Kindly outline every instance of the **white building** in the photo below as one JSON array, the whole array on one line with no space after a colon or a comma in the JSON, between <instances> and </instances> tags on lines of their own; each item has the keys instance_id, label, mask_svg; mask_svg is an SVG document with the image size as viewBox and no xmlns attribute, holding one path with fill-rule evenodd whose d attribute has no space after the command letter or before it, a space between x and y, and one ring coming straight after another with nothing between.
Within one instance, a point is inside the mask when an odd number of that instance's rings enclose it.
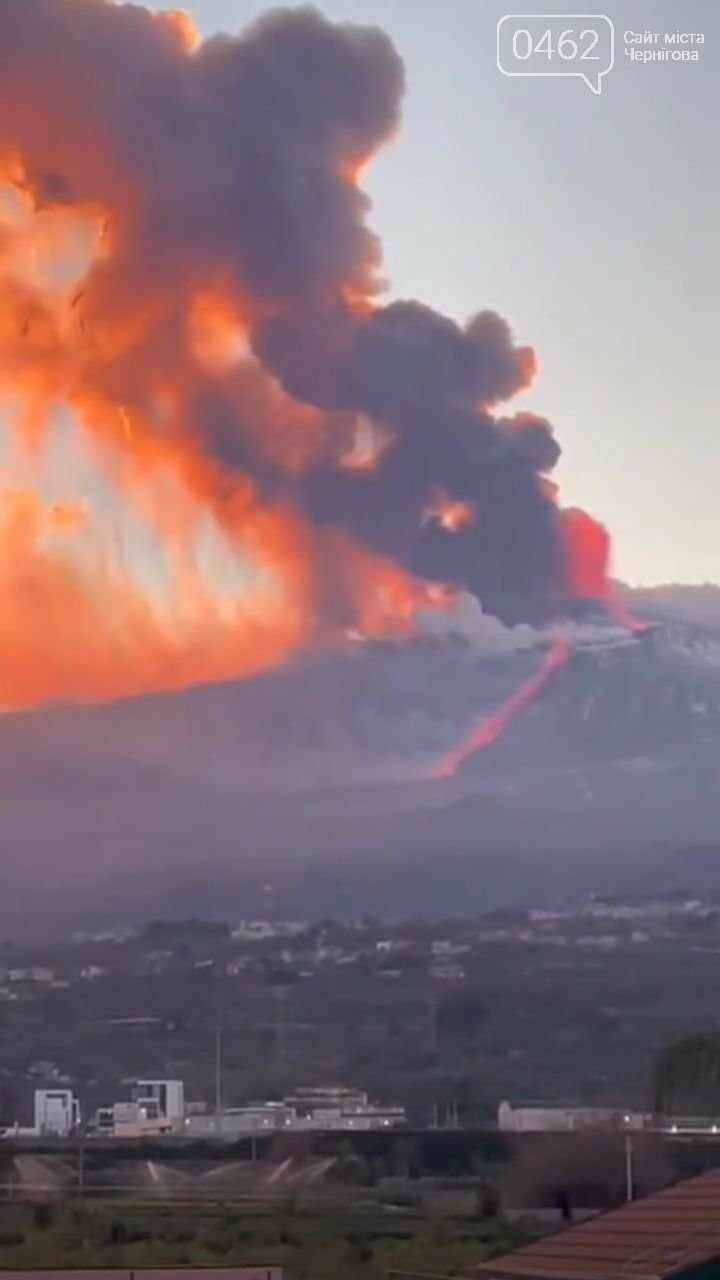
<instances>
[{"instance_id":1,"label":"white building","mask_svg":"<svg viewBox=\"0 0 720 1280\"><path fill-rule=\"evenodd\" d=\"M232 931L231 935L233 939L247 941L264 941L275 938L284 937L295 937L307 931L307 925L299 922L281 921L252 920L248 921L241 921Z\"/></svg>"},{"instance_id":2,"label":"white building","mask_svg":"<svg viewBox=\"0 0 720 1280\"><path fill-rule=\"evenodd\" d=\"M399 1127L407 1123L406 1110L402 1107L386 1107L369 1104L361 1108L351 1111L334 1108L317 1108L307 1117L298 1119L294 1127L312 1130L353 1130L360 1131Z\"/></svg>"},{"instance_id":3,"label":"white building","mask_svg":"<svg viewBox=\"0 0 720 1280\"><path fill-rule=\"evenodd\" d=\"M36 983L49 984L54 981L55 975L53 970L44 966L32 966L28 968L12 968L7 971L7 980L12 983Z\"/></svg>"},{"instance_id":4,"label":"white building","mask_svg":"<svg viewBox=\"0 0 720 1280\"><path fill-rule=\"evenodd\" d=\"M155 1114L160 1118L166 1120L171 1129L181 1129L185 1118L184 1085L182 1081L174 1079L137 1080L132 1092L132 1101L137 1104L141 1115L144 1110L148 1115Z\"/></svg>"},{"instance_id":5,"label":"white building","mask_svg":"<svg viewBox=\"0 0 720 1280\"><path fill-rule=\"evenodd\" d=\"M285 1104L296 1111L297 1117L293 1124L295 1128L324 1130L353 1129L360 1130L377 1129L401 1126L407 1122L405 1108L395 1106L381 1106L371 1103L366 1093L343 1086L323 1086L298 1089L295 1094L284 1099Z\"/></svg>"},{"instance_id":6,"label":"white building","mask_svg":"<svg viewBox=\"0 0 720 1280\"><path fill-rule=\"evenodd\" d=\"M99 1109L95 1119L95 1131L119 1138L130 1138L181 1133L187 1137L232 1139L239 1136L285 1131L360 1130L383 1129L405 1125L407 1119L404 1107L377 1105L369 1101L366 1093L342 1086L299 1089L295 1095L281 1101L260 1101L224 1110L218 1115L193 1103L186 1107L182 1080L138 1080L132 1090L132 1099Z\"/></svg>"},{"instance_id":7,"label":"white building","mask_svg":"<svg viewBox=\"0 0 720 1280\"><path fill-rule=\"evenodd\" d=\"M310 1115L317 1110L342 1110L353 1111L369 1106L368 1093L340 1085L312 1086L298 1088L294 1094L284 1099L286 1105L297 1108L299 1115Z\"/></svg>"},{"instance_id":8,"label":"white building","mask_svg":"<svg viewBox=\"0 0 720 1280\"><path fill-rule=\"evenodd\" d=\"M216 1136L227 1138L245 1135L268 1133L297 1127L297 1115L294 1109L279 1102L258 1102L222 1111L219 1115L209 1112L202 1114L189 1114L185 1120L184 1131L187 1136L196 1137L210 1137Z\"/></svg>"},{"instance_id":9,"label":"white building","mask_svg":"<svg viewBox=\"0 0 720 1280\"><path fill-rule=\"evenodd\" d=\"M185 1118L184 1086L182 1081L170 1079L137 1080L133 1087L130 1100L119 1101L98 1110L95 1117L95 1132L117 1138L138 1138L182 1132Z\"/></svg>"},{"instance_id":10,"label":"white building","mask_svg":"<svg viewBox=\"0 0 720 1280\"><path fill-rule=\"evenodd\" d=\"M78 1126L80 1119L79 1103L70 1089L42 1089L34 1091L34 1131L41 1136L50 1135L58 1137L67 1137Z\"/></svg>"},{"instance_id":11,"label":"white building","mask_svg":"<svg viewBox=\"0 0 720 1280\"><path fill-rule=\"evenodd\" d=\"M115 1138L138 1138L164 1135L172 1132L173 1126L166 1116L161 1114L157 1103L153 1098L143 1103L137 1101L121 1102L115 1103L112 1107L99 1111L97 1117L98 1130L108 1132Z\"/></svg>"},{"instance_id":12,"label":"white building","mask_svg":"<svg viewBox=\"0 0 720 1280\"><path fill-rule=\"evenodd\" d=\"M219 1114L188 1115L185 1120L184 1131L186 1135L197 1137L226 1137L287 1131L373 1130L401 1126L408 1122L404 1107L379 1106L369 1102L367 1094L342 1087L302 1089L282 1102L264 1101L226 1110Z\"/></svg>"},{"instance_id":13,"label":"white building","mask_svg":"<svg viewBox=\"0 0 720 1280\"><path fill-rule=\"evenodd\" d=\"M185 1116L184 1087L182 1080L138 1080L133 1087L130 1100L116 1102L110 1106L99 1108L95 1118L95 1130L117 1138L136 1138L169 1134L183 1130Z\"/></svg>"},{"instance_id":14,"label":"white building","mask_svg":"<svg viewBox=\"0 0 720 1280\"><path fill-rule=\"evenodd\" d=\"M498 1128L503 1131L516 1132L586 1132L590 1130L640 1130L650 1127L651 1117L643 1113L624 1111L620 1109L571 1106L552 1107L536 1104L515 1106L504 1100L498 1108Z\"/></svg>"}]
</instances>

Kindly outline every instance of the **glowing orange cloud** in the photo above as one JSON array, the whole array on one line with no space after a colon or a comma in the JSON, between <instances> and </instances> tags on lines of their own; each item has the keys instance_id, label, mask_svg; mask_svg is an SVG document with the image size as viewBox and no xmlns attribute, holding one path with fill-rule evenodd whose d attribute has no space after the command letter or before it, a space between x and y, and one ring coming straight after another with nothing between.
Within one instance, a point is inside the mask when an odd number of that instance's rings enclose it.
<instances>
[{"instance_id":1,"label":"glowing orange cloud","mask_svg":"<svg viewBox=\"0 0 720 1280\"><path fill-rule=\"evenodd\" d=\"M433 504L428 508L427 517L436 519L442 527L450 532L457 533L462 529L475 523L477 514L475 505L470 502L453 499L444 490L437 490Z\"/></svg>"},{"instance_id":2,"label":"glowing orange cloud","mask_svg":"<svg viewBox=\"0 0 720 1280\"><path fill-rule=\"evenodd\" d=\"M189 16L101 0L18 0L0 13L0 416L6 445L0 456L0 704L23 707L56 697L101 698L246 674L285 658L303 645L347 635L408 634L415 608L445 599L410 572L427 508L463 539L439 538L466 551L464 584L483 594L472 569L474 547L489 581L513 597L528 577L557 574L555 514L534 483L547 468L549 424L514 434L477 407L505 403L534 377L536 359L495 312L478 312L464 327L413 300L382 305L382 250L368 223L369 199L359 186L364 167L398 128L404 81L402 61L388 39L376 29L332 24L310 9L271 12L238 37L201 42ZM571 514L566 517L569 595L583 594L605 582L602 540ZM437 489L468 473L477 504ZM533 599L562 595L562 584L542 580ZM444 562L436 576L457 581Z\"/></svg>"},{"instance_id":3,"label":"glowing orange cloud","mask_svg":"<svg viewBox=\"0 0 720 1280\"><path fill-rule=\"evenodd\" d=\"M25 443L36 475L36 490L0 492L0 605L5 622L0 643L0 707L33 706L52 698L101 699L243 675L282 660L316 632L325 586L316 574L331 554L342 561L346 580L337 634L350 622L366 634L406 631L419 591L401 569L333 534L313 531L296 510L260 499L253 482L204 455L188 408L199 385L198 369L212 380L219 396L252 406L252 433L262 432L262 451L293 473L328 447L328 417L289 398L258 371L245 346L242 298L198 281L157 281L137 263L121 280L110 265L123 240L117 222L100 237L91 233L96 222L76 213L36 211L9 193L0 227L0 409ZM88 434L87 470L115 492L114 504L145 525L162 546L172 586L170 600L159 601L137 578L136 567L107 557L112 534L98 509L88 513L87 498L70 496L54 503L40 497L56 406L65 405ZM228 551L252 567L249 585L229 600L197 565L196 540L209 518L222 533ZM61 267L91 252L83 280ZM349 450L345 465L365 465L364 457ZM342 439L352 429L339 418L335 424Z\"/></svg>"},{"instance_id":4,"label":"glowing orange cloud","mask_svg":"<svg viewBox=\"0 0 720 1280\"><path fill-rule=\"evenodd\" d=\"M174 565L169 600L155 600L93 543L88 557L70 544L86 525L88 513L60 504L45 507L34 493L7 491L0 496L0 607L4 621L0 634L0 708L30 707L56 697L79 700L114 698L160 688L180 687L197 680L216 680L254 671L283 659L296 645L306 626L301 599L293 600L293 591L302 584L293 576L292 560L281 533L281 522L274 522L270 534L271 550L277 554L277 575L268 572L226 599L208 590L190 563ZM266 545L262 513L254 533Z\"/></svg>"}]
</instances>

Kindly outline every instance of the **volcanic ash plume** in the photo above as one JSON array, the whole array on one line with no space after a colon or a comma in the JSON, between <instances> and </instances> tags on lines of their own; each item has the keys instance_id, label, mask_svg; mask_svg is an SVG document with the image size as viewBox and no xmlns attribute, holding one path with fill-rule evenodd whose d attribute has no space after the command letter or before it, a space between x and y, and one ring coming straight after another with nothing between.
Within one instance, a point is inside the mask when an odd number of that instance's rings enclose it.
<instances>
[{"instance_id":1,"label":"volcanic ash plume","mask_svg":"<svg viewBox=\"0 0 720 1280\"><path fill-rule=\"evenodd\" d=\"M549 423L528 413L498 417L494 410L531 382L536 361L499 316L485 310L462 326L416 301L377 302L383 287L380 244L368 226L369 202L359 183L368 160L399 128L404 66L389 39L377 29L331 24L311 9L272 12L239 36L199 40L188 17L97 0L17 0L0 13L0 408L7 433L5 515L0 514L2 612L13 619L1 657L0 701L24 705L54 696L100 697L245 673L350 629L373 633L408 629L415 609L437 597L434 581L478 595L485 609L513 622L558 614L574 599L606 594L605 532L581 513L562 515L548 476L560 454ZM81 503L84 519L59 525L42 512Z\"/></svg>"}]
</instances>

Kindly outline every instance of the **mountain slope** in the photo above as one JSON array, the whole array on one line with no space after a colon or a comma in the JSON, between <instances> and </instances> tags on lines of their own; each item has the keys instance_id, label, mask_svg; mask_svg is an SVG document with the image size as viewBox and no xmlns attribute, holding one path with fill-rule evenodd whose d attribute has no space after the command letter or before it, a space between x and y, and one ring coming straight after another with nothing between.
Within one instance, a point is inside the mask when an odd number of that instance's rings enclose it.
<instances>
[{"instance_id":1,"label":"mountain slope","mask_svg":"<svg viewBox=\"0 0 720 1280\"><path fill-rule=\"evenodd\" d=\"M656 609L648 592L642 599L644 617L663 616L660 627L640 640L626 639L612 627L580 629L572 658L497 741L471 759L456 777L440 783L428 779L428 767L481 717L494 711L543 661L539 640L489 651L441 637L402 646L358 644L341 653L309 656L254 680L88 708L57 708L0 719L0 831L6 884L37 914L132 913L139 910L190 911L210 902L267 905L265 883L314 914L317 903L364 903L365 909L408 906L416 891L433 906L467 906L468 887L481 900L595 884L599 875L635 874L619 860L634 852L634 868L665 865L668 850L720 846L720 624L680 620L666 594ZM716 875L707 859L702 874Z\"/></svg>"}]
</instances>

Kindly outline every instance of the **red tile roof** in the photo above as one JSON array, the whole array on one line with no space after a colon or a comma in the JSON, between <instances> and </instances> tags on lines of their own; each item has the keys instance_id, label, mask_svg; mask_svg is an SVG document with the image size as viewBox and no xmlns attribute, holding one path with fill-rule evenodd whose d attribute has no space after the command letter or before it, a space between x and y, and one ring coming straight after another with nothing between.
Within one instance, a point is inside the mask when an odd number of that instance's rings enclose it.
<instances>
[{"instance_id":1,"label":"red tile roof","mask_svg":"<svg viewBox=\"0 0 720 1280\"><path fill-rule=\"evenodd\" d=\"M651 1196L589 1220L483 1264L476 1272L481 1279L514 1277L544 1280L663 1280L720 1256L720 1173L713 1172L675 1185Z\"/></svg>"}]
</instances>

